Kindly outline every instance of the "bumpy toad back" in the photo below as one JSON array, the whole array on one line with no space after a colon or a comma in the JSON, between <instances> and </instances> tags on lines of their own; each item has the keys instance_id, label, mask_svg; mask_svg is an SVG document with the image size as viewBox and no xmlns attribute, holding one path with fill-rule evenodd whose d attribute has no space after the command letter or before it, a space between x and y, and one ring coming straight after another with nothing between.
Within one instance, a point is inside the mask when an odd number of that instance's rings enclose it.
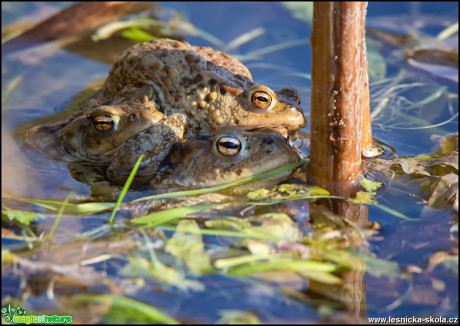
<instances>
[{"instance_id":1,"label":"bumpy toad back","mask_svg":"<svg viewBox=\"0 0 460 326\"><path fill-rule=\"evenodd\" d=\"M268 87L254 83L250 72L241 62L227 54L208 47L191 46L187 43L166 39L159 39L138 44L128 49L114 65L102 88L93 98L94 103L99 103L119 97L126 98L141 98L145 96L157 96L162 108L165 113L170 109L182 110L188 115L186 132L191 135L205 135L222 126L235 126L246 129L265 127L284 127L290 130L296 130L306 125L306 121L300 106L300 99L296 90L290 88L274 91ZM144 92L138 93L141 88Z\"/></svg>"}]
</instances>

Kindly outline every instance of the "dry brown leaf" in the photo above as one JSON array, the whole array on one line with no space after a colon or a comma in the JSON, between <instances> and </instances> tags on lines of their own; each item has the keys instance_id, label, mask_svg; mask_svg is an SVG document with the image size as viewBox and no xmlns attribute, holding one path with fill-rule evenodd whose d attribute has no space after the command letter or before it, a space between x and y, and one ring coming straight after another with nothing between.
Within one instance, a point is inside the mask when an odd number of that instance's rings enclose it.
<instances>
[{"instance_id":1,"label":"dry brown leaf","mask_svg":"<svg viewBox=\"0 0 460 326\"><path fill-rule=\"evenodd\" d=\"M440 180L436 183L428 201L428 205L433 208L448 208L452 206L451 201L452 198L458 198L458 174L450 173L440 178Z\"/></svg>"},{"instance_id":2,"label":"dry brown leaf","mask_svg":"<svg viewBox=\"0 0 460 326\"><path fill-rule=\"evenodd\" d=\"M2 48L3 54L19 51L40 43L47 42L70 37L80 36L97 28L124 15L142 11L152 7L152 3L132 2L82 2L72 6L68 7L33 27L17 37L3 44Z\"/></svg>"}]
</instances>

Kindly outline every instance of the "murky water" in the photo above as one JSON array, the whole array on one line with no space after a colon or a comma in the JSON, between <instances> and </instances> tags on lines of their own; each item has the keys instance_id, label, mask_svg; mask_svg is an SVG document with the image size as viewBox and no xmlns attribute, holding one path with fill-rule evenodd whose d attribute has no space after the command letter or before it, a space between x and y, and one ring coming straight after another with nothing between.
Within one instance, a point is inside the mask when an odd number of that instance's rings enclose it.
<instances>
[{"instance_id":1,"label":"murky water","mask_svg":"<svg viewBox=\"0 0 460 326\"><path fill-rule=\"evenodd\" d=\"M458 240L457 225L449 209L429 209L424 205L419 183L409 179L401 181L396 180L377 194L376 201L416 220L406 221L373 207L369 207L368 220L380 222L381 228L369 241L369 251L377 257L398 263L401 268L419 266L423 272L411 273L412 277L395 279L378 275L378 269L369 268L364 277L364 310L359 316L378 317L400 317L413 316L458 317L458 268L453 271L441 264L431 270L426 269L434 252L457 252ZM90 195L89 187L71 178L66 164L48 159L23 147L13 133L18 127L35 119L63 110L72 97L90 83L106 77L111 65L61 49L53 43L11 55L2 56L2 191L23 197L64 199L70 191L85 198ZM305 21L309 12L296 9L290 11L280 3L199 3L172 2L158 4L165 10L160 16L165 19L178 11L198 29L214 36L219 42L212 43L208 36L186 35L185 39L191 44L211 46L227 52L241 59L251 71L255 81L275 89L290 86L299 90L307 118L310 123L310 96L311 50L309 44L311 25ZM376 64L384 64L384 77L371 77L371 85L374 137L394 149L394 153L386 152L386 158L431 154L439 148L439 138L458 131L458 92L455 85L410 67L401 59L404 49L396 48L374 50L381 55ZM317 322L323 320L315 306L282 294L277 286L251 279L236 279L221 274L196 278L206 286L203 292L165 290L157 282L135 293L134 297L184 321L213 323L221 318L220 311L227 310L253 311L264 322ZM396 6L386 3L373 3L368 6L368 24L401 33L421 31L433 38L457 20L458 3L400 3ZM69 242L80 233L100 226L109 216L104 214L83 220L67 219L61 222L55 241L59 243ZM2 7L2 27L35 10L33 5ZM18 276L2 278L2 304L20 293ZM123 260L112 259L97 265L97 269L118 277ZM28 307L43 311L54 306L41 294L27 300ZM247 32L258 36L238 46L231 42ZM47 230L52 226L53 218L40 223L40 228ZM211 237L204 242L212 248L220 238ZM4 244L14 249L14 241L4 239ZM292 288L308 288L307 284L297 285ZM295 11L301 19L292 18Z\"/></svg>"}]
</instances>

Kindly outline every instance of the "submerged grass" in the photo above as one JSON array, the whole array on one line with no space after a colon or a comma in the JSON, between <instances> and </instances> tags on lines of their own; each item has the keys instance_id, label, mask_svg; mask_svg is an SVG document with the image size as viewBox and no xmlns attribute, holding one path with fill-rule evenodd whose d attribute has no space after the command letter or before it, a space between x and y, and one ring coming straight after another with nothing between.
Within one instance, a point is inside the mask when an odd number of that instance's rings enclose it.
<instances>
[{"instance_id":1,"label":"submerged grass","mask_svg":"<svg viewBox=\"0 0 460 326\"><path fill-rule=\"evenodd\" d=\"M94 215L115 207L115 203L111 202L94 202L89 203L83 203L77 204L71 203L67 203L64 210L64 214L81 215ZM43 199L31 198L23 198L8 194L4 193L2 195L2 199L10 199L27 203L35 205L46 209L52 211L58 211L62 205L64 201Z\"/></svg>"},{"instance_id":2,"label":"submerged grass","mask_svg":"<svg viewBox=\"0 0 460 326\"><path fill-rule=\"evenodd\" d=\"M448 87L428 82L420 82L412 80L413 76L408 72L402 69L397 76L376 81L371 86L371 103L374 108L371 113L371 117L374 126L378 126L385 130L391 129L402 130L422 130L427 129L432 133L444 134L446 132L441 127L455 122L458 118L458 110L455 110L452 101L456 99L459 95L450 93ZM446 117L443 121L432 123L421 113L423 109L429 106L435 106L437 101L445 100L449 109L450 117ZM416 91L421 94L415 99L413 99L404 93L411 91Z\"/></svg>"},{"instance_id":3,"label":"submerged grass","mask_svg":"<svg viewBox=\"0 0 460 326\"><path fill-rule=\"evenodd\" d=\"M252 232L250 233L242 231L238 231L218 229L207 229L201 228L197 233L204 235L219 236L224 237L247 238L257 239L264 240L276 240L276 237L268 234L262 233L258 233ZM163 230L173 231L177 228L171 226L161 225L158 229Z\"/></svg>"},{"instance_id":4,"label":"submerged grass","mask_svg":"<svg viewBox=\"0 0 460 326\"><path fill-rule=\"evenodd\" d=\"M115 295L103 295L81 294L77 294L72 297L73 300L83 301L88 303L97 302L103 302L110 305L111 309L109 312L104 318L116 317L112 320L121 323L125 322L128 323L134 320L138 322L141 320L146 323L175 324L179 324L178 321L165 314L155 307L146 304L136 300L121 296Z\"/></svg>"},{"instance_id":5,"label":"submerged grass","mask_svg":"<svg viewBox=\"0 0 460 326\"><path fill-rule=\"evenodd\" d=\"M133 224L147 224L151 227L154 227L168 223L184 217L189 214L197 213L217 207L221 204L208 204L206 205L198 205L186 207L178 207L170 209L160 211L148 214L138 218L132 219L130 222Z\"/></svg>"},{"instance_id":6,"label":"submerged grass","mask_svg":"<svg viewBox=\"0 0 460 326\"><path fill-rule=\"evenodd\" d=\"M293 260L271 259L272 260L261 262L257 262L257 264L245 264L231 268L227 273L232 276L246 277L257 273L269 271L289 270L294 271L310 279L316 280L322 283L329 284L336 284L341 283L341 279L331 273L336 270L337 266L334 264L324 262L309 260L297 261Z\"/></svg>"}]
</instances>

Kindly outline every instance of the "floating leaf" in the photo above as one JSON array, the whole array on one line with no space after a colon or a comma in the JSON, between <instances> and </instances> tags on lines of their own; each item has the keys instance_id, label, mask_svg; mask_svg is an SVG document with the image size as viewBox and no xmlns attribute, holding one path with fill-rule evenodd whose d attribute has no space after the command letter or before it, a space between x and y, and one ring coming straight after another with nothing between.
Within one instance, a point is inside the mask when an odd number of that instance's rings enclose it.
<instances>
[{"instance_id":1,"label":"floating leaf","mask_svg":"<svg viewBox=\"0 0 460 326\"><path fill-rule=\"evenodd\" d=\"M152 262L143 258L130 258L130 263L122 268L120 271L120 275L131 277L134 276L147 277L160 283L164 283L176 287L181 290L186 291L190 290L197 291L204 291L204 287L203 284L195 280L189 280L183 277L176 269L169 267L158 261Z\"/></svg>"},{"instance_id":2,"label":"floating leaf","mask_svg":"<svg viewBox=\"0 0 460 326\"><path fill-rule=\"evenodd\" d=\"M454 172L458 174L458 153L454 155L450 155L439 157L435 154L431 157L421 156L417 156L415 157L419 162L420 165L426 167L436 167L435 171L429 169L432 175L440 176L446 174L450 171Z\"/></svg>"},{"instance_id":3,"label":"floating leaf","mask_svg":"<svg viewBox=\"0 0 460 326\"><path fill-rule=\"evenodd\" d=\"M209 228L216 228L232 230L237 230L250 236L257 238L279 240L285 239L294 241L300 237L300 232L297 226L287 214L281 213L269 213L267 214L258 215L243 219L234 217L232 217L205 221L205 226ZM256 222L257 226L254 226L249 222Z\"/></svg>"},{"instance_id":4,"label":"floating leaf","mask_svg":"<svg viewBox=\"0 0 460 326\"><path fill-rule=\"evenodd\" d=\"M458 175L453 173L449 173L449 174L442 176L436 184L429 198L428 202L428 206L435 208L440 208L442 209L451 207L453 200L451 201L454 197L458 196Z\"/></svg>"},{"instance_id":5,"label":"floating leaf","mask_svg":"<svg viewBox=\"0 0 460 326\"><path fill-rule=\"evenodd\" d=\"M247 219L240 218L234 217L229 217L225 218L221 218L209 220L205 221L205 226L208 228L216 228L228 230L243 230L251 227L251 222Z\"/></svg>"},{"instance_id":6,"label":"floating leaf","mask_svg":"<svg viewBox=\"0 0 460 326\"><path fill-rule=\"evenodd\" d=\"M2 211L2 216L6 217L7 221L11 222L12 221L16 221L21 224L24 225L28 226L33 222L39 220L44 220L45 218L43 215L35 212L20 210L16 210L4 208Z\"/></svg>"},{"instance_id":7,"label":"floating leaf","mask_svg":"<svg viewBox=\"0 0 460 326\"><path fill-rule=\"evenodd\" d=\"M299 229L292 219L287 214L283 213L268 213L266 214L258 215L247 218L251 221L256 222L257 226L253 226L247 231L251 232L255 232L269 235L276 239L283 240L295 241L300 239L301 234Z\"/></svg>"},{"instance_id":8,"label":"floating leaf","mask_svg":"<svg viewBox=\"0 0 460 326\"><path fill-rule=\"evenodd\" d=\"M16 255L14 254L9 250L2 250L1 253L2 264L14 263L16 258Z\"/></svg>"},{"instance_id":9,"label":"floating leaf","mask_svg":"<svg viewBox=\"0 0 460 326\"><path fill-rule=\"evenodd\" d=\"M404 173L409 174L416 173L429 176L431 175L425 170L425 168L419 165L417 160L414 158L408 157L410 158L398 158L398 159L394 161L394 163L399 164L404 172Z\"/></svg>"},{"instance_id":10,"label":"floating leaf","mask_svg":"<svg viewBox=\"0 0 460 326\"><path fill-rule=\"evenodd\" d=\"M192 220L181 220L177 226L176 231L173 236L169 240L165 248L165 251L184 261L190 270L196 273L204 273L209 272L211 268L209 255L206 252L198 224Z\"/></svg>"},{"instance_id":11,"label":"floating leaf","mask_svg":"<svg viewBox=\"0 0 460 326\"><path fill-rule=\"evenodd\" d=\"M374 200L374 198L376 194L375 192L366 192L360 191L356 193L356 197L350 200L352 202L356 204L377 204L377 201Z\"/></svg>"},{"instance_id":12,"label":"floating leaf","mask_svg":"<svg viewBox=\"0 0 460 326\"><path fill-rule=\"evenodd\" d=\"M317 186L302 185L296 184L282 184L270 190L264 189L259 189L248 193L247 197L252 200L255 201L276 200L281 199L285 200L306 199L309 197L313 198L317 196L322 197L322 196L326 197L330 193L326 190Z\"/></svg>"},{"instance_id":13,"label":"floating leaf","mask_svg":"<svg viewBox=\"0 0 460 326\"><path fill-rule=\"evenodd\" d=\"M250 200L256 201L260 201L266 199L270 193L271 192L267 189L263 188L261 189L255 190L248 193L247 196Z\"/></svg>"},{"instance_id":14,"label":"floating leaf","mask_svg":"<svg viewBox=\"0 0 460 326\"><path fill-rule=\"evenodd\" d=\"M324 195L326 196L330 194L328 191L320 187L316 186L305 185L293 184L283 184L276 187L276 191L280 193L280 197L282 193L283 194L282 198L288 198L293 197L299 195L306 195L319 196Z\"/></svg>"},{"instance_id":15,"label":"floating leaf","mask_svg":"<svg viewBox=\"0 0 460 326\"><path fill-rule=\"evenodd\" d=\"M271 253L272 251L272 246L264 240L250 239L245 239L241 241L241 246L243 246L247 248L251 254L256 255L267 255Z\"/></svg>"},{"instance_id":16,"label":"floating leaf","mask_svg":"<svg viewBox=\"0 0 460 326\"><path fill-rule=\"evenodd\" d=\"M397 164L401 166L403 172L407 174L411 174L415 173L423 175L430 176L430 172L426 171L425 167L419 164L419 160L415 158L411 157L407 158L400 158L402 157L391 160L379 159L375 159L371 168L375 171L381 171L389 169L392 165Z\"/></svg>"},{"instance_id":17,"label":"floating leaf","mask_svg":"<svg viewBox=\"0 0 460 326\"><path fill-rule=\"evenodd\" d=\"M456 134L449 134L444 136L438 135L433 135L431 136L431 140L437 141L439 144L439 148L436 152L435 154L447 155L456 154L457 160L458 160L459 143L458 134L459 133L454 133Z\"/></svg>"},{"instance_id":18,"label":"floating leaf","mask_svg":"<svg viewBox=\"0 0 460 326\"><path fill-rule=\"evenodd\" d=\"M369 180L365 178L362 178L359 182L362 187L368 192L373 192L383 185L382 184L382 183Z\"/></svg>"}]
</instances>

